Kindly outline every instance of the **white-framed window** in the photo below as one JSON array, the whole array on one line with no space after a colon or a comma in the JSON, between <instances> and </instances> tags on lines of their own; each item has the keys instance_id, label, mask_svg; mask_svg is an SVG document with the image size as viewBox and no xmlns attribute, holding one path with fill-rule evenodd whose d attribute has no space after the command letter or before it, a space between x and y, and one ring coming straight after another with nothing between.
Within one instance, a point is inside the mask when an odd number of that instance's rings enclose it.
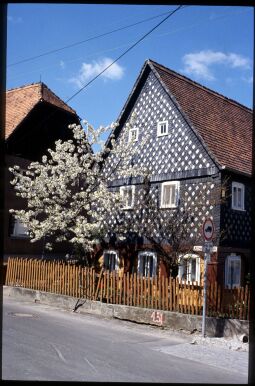
<instances>
[{"instance_id":1,"label":"white-framed window","mask_svg":"<svg viewBox=\"0 0 255 386\"><path fill-rule=\"evenodd\" d=\"M187 254L185 255L180 257L178 271L178 276L180 280L185 280L191 282L198 282L199 285L200 283L200 258L198 255L194 254Z\"/></svg>"},{"instance_id":2,"label":"white-framed window","mask_svg":"<svg viewBox=\"0 0 255 386\"><path fill-rule=\"evenodd\" d=\"M19 238L29 238L29 232L28 230L19 219L12 218L11 222L12 221L13 221L12 228L11 236Z\"/></svg>"},{"instance_id":3,"label":"white-framed window","mask_svg":"<svg viewBox=\"0 0 255 386\"><path fill-rule=\"evenodd\" d=\"M157 262L157 256L155 252L149 251L143 251L138 253L138 265L137 270L138 274L147 277L151 277L156 276Z\"/></svg>"},{"instance_id":4,"label":"white-framed window","mask_svg":"<svg viewBox=\"0 0 255 386\"><path fill-rule=\"evenodd\" d=\"M160 207L163 208L174 208L178 206L179 200L179 189L180 185L179 181L170 181L162 183L161 188L161 194Z\"/></svg>"},{"instance_id":5,"label":"white-framed window","mask_svg":"<svg viewBox=\"0 0 255 386\"><path fill-rule=\"evenodd\" d=\"M161 121L157 123L157 136L161 136L168 135L168 121Z\"/></svg>"},{"instance_id":6,"label":"white-framed window","mask_svg":"<svg viewBox=\"0 0 255 386\"><path fill-rule=\"evenodd\" d=\"M244 203L245 188L244 184L236 182L232 182L232 209L239 210L245 210Z\"/></svg>"},{"instance_id":7,"label":"white-framed window","mask_svg":"<svg viewBox=\"0 0 255 386\"><path fill-rule=\"evenodd\" d=\"M105 250L103 254L103 265L104 269L108 270L111 272L119 269L119 257L117 252L113 250Z\"/></svg>"},{"instance_id":8,"label":"white-framed window","mask_svg":"<svg viewBox=\"0 0 255 386\"><path fill-rule=\"evenodd\" d=\"M225 287L227 288L240 287L241 277L241 258L240 256L233 253L226 257L225 264Z\"/></svg>"},{"instance_id":9,"label":"white-framed window","mask_svg":"<svg viewBox=\"0 0 255 386\"><path fill-rule=\"evenodd\" d=\"M134 204L134 203L135 185L130 185L128 186L121 186L120 189L120 193L123 203L123 209L129 209L133 208Z\"/></svg>"},{"instance_id":10,"label":"white-framed window","mask_svg":"<svg viewBox=\"0 0 255 386\"><path fill-rule=\"evenodd\" d=\"M129 131L129 142L134 141L138 141L139 130L136 126L135 128L131 128Z\"/></svg>"}]
</instances>

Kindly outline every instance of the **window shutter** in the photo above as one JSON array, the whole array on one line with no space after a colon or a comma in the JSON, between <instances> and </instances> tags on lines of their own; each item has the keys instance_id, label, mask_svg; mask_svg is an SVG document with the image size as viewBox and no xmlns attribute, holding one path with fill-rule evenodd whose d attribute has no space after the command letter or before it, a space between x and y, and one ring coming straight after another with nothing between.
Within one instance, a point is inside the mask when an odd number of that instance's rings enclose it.
<instances>
[{"instance_id":1,"label":"window shutter","mask_svg":"<svg viewBox=\"0 0 255 386\"><path fill-rule=\"evenodd\" d=\"M180 188L179 183L174 187L176 187L175 196L175 206L178 206L179 204L180 190Z\"/></svg>"},{"instance_id":2,"label":"window shutter","mask_svg":"<svg viewBox=\"0 0 255 386\"><path fill-rule=\"evenodd\" d=\"M132 188L128 188L127 191L127 206L130 207L132 206Z\"/></svg>"},{"instance_id":3,"label":"window shutter","mask_svg":"<svg viewBox=\"0 0 255 386\"><path fill-rule=\"evenodd\" d=\"M171 188L170 193L171 191L171 198L170 205L172 206L176 206L176 185L171 185L170 188Z\"/></svg>"},{"instance_id":4,"label":"window shutter","mask_svg":"<svg viewBox=\"0 0 255 386\"><path fill-rule=\"evenodd\" d=\"M240 188L238 188L237 191L237 205L240 209L242 206L242 192Z\"/></svg>"},{"instance_id":5,"label":"window shutter","mask_svg":"<svg viewBox=\"0 0 255 386\"><path fill-rule=\"evenodd\" d=\"M138 256L138 262L137 271L139 275L141 272L140 273L141 269L141 264L142 256Z\"/></svg>"},{"instance_id":6,"label":"window shutter","mask_svg":"<svg viewBox=\"0 0 255 386\"><path fill-rule=\"evenodd\" d=\"M165 187L164 185L163 200L163 204L164 206L168 206L170 203L170 198L171 186L167 185Z\"/></svg>"}]
</instances>

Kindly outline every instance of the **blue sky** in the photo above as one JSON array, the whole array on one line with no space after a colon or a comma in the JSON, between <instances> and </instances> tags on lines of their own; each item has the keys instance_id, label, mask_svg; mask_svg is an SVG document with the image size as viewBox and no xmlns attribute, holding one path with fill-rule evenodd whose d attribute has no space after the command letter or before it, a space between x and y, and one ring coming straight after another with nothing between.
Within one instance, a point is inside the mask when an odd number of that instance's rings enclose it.
<instances>
[{"instance_id":1,"label":"blue sky","mask_svg":"<svg viewBox=\"0 0 255 386\"><path fill-rule=\"evenodd\" d=\"M69 103L77 112L80 117L87 120L95 126L107 125L116 120L146 59L152 59L163 65L183 74L207 87L216 91L247 106L252 108L253 78L253 8L232 6L199 6L186 6L176 13L124 57L73 99ZM61 98L66 101L94 76L166 16L159 17L130 28L33 60L13 66L9 65L24 59L105 33L175 9L176 5L120 5L98 4L22 4L8 4L7 59L7 89L42 81Z\"/></svg>"}]
</instances>

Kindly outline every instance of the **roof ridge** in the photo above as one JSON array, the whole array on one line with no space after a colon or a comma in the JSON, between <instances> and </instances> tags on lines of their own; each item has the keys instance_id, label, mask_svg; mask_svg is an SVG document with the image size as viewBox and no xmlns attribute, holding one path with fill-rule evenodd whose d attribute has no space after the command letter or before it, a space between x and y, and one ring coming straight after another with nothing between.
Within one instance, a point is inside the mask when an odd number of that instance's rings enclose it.
<instances>
[{"instance_id":1,"label":"roof ridge","mask_svg":"<svg viewBox=\"0 0 255 386\"><path fill-rule=\"evenodd\" d=\"M26 88L32 87L38 85L38 86L43 82L36 82L34 83L28 84L21 86L12 88L8 90L6 90L6 93L19 90Z\"/></svg>"},{"instance_id":2,"label":"roof ridge","mask_svg":"<svg viewBox=\"0 0 255 386\"><path fill-rule=\"evenodd\" d=\"M147 62L149 62L156 66L160 67L163 71L172 73L175 76L192 84L197 87L202 89L205 91L215 95L216 96L227 101L228 102L246 110L248 110L248 112L253 113L252 109L240 103L217 92L187 77L165 66L158 63L151 59L148 59Z\"/></svg>"},{"instance_id":3,"label":"roof ridge","mask_svg":"<svg viewBox=\"0 0 255 386\"><path fill-rule=\"evenodd\" d=\"M38 87L39 88L38 93L38 101L40 100L44 100L46 103L47 101L47 95L45 98L44 94L44 90L47 91L63 105L65 106L71 111L75 114L77 115L76 111L63 100L48 87L44 82L40 81L41 82L37 82L21 86L17 87L12 89L6 90L6 94L9 93L21 91L25 89Z\"/></svg>"},{"instance_id":4,"label":"roof ridge","mask_svg":"<svg viewBox=\"0 0 255 386\"><path fill-rule=\"evenodd\" d=\"M62 103L70 109L76 114L77 114L75 110L70 106L62 99L57 95L43 82L41 82L42 92L42 97L44 100L43 93L45 87L54 97L55 97Z\"/></svg>"}]
</instances>

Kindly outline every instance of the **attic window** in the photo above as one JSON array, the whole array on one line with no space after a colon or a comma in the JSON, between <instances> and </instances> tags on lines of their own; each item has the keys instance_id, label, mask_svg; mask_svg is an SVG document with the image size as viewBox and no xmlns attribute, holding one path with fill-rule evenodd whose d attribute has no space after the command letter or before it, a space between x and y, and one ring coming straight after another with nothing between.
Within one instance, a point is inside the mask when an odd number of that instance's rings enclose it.
<instances>
[{"instance_id":1,"label":"attic window","mask_svg":"<svg viewBox=\"0 0 255 386\"><path fill-rule=\"evenodd\" d=\"M161 121L157 123L157 134L158 138L160 136L168 135L168 121Z\"/></svg>"},{"instance_id":2,"label":"attic window","mask_svg":"<svg viewBox=\"0 0 255 386\"><path fill-rule=\"evenodd\" d=\"M129 130L129 142L136 141L138 141L138 128L133 128Z\"/></svg>"}]
</instances>

